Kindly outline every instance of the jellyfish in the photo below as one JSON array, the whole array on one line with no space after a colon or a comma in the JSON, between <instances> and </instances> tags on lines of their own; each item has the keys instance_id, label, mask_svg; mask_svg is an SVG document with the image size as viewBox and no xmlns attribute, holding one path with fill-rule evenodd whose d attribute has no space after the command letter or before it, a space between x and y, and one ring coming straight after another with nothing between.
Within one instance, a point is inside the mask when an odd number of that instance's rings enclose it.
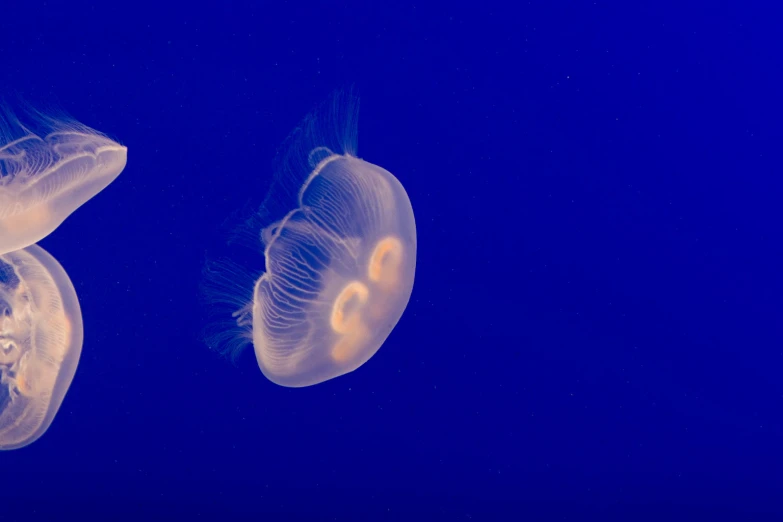
<instances>
[{"instance_id":1,"label":"jellyfish","mask_svg":"<svg viewBox=\"0 0 783 522\"><path fill-rule=\"evenodd\" d=\"M356 157L358 101L351 93L336 93L329 102L308 116L288 140L277 159L274 183L263 205L244 225L257 248L262 247L265 267L252 285L252 297L245 302L233 300L233 294L247 284L240 281L244 268L234 263L213 263L206 268L208 302L242 304L233 314L236 321L232 332L207 336L208 344L234 354L252 342L260 370L270 381L285 387L306 387L352 372L369 360L380 348L402 316L413 290L417 247L414 215L409 197L399 179L383 168Z\"/></svg>"},{"instance_id":2,"label":"jellyfish","mask_svg":"<svg viewBox=\"0 0 783 522\"><path fill-rule=\"evenodd\" d=\"M127 158L127 149L95 130L66 118L53 118L30 110L40 132L35 133L29 130L15 118L0 118L0 254L22 249L37 242L52 232L75 210L110 184L124 169Z\"/></svg>"},{"instance_id":3,"label":"jellyfish","mask_svg":"<svg viewBox=\"0 0 783 522\"><path fill-rule=\"evenodd\" d=\"M60 264L48 253L36 244L23 249L0 255L0 449L7 450L23 447L37 440L50 426L62 402L76 371L81 351L83 336L81 311L73 284Z\"/></svg>"}]
</instances>

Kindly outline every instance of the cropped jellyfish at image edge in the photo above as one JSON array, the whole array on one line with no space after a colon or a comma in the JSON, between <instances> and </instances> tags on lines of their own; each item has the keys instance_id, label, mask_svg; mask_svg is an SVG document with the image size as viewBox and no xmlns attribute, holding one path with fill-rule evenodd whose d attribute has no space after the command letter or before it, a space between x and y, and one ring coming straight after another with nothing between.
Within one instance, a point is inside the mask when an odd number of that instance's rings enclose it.
<instances>
[{"instance_id":1,"label":"cropped jellyfish at image edge","mask_svg":"<svg viewBox=\"0 0 783 522\"><path fill-rule=\"evenodd\" d=\"M110 184L124 169L127 159L127 148L117 143L95 130L67 118L54 118L30 109L32 122L41 132L34 133L14 117L0 117L0 254L22 249L39 241L51 233L75 210Z\"/></svg>"},{"instance_id":2,"label":"cropped jellyfish at image edge","mask_svg":"<svg viewBox=\"0 0 783 522\"><path fill-rule=\"evenodd\" d=\"M83 333L81 312L74 288L67 274L54 258L35 243L50 234L75 210L110 184L125 169L127 149L97 131L66 117L52 117L28 107L28 115L36 133L6 110L0 116L0 450L16 449L30 444L42 435L53 421L75 374L82 346Z\"/></svg>"},{"instance_id":3,"label":"cropped jellyfish at image edge","mask_svg":"<svg viewBox=\"0 0 783 522\"><path fill-rule=\"evenodd\" d=\"M233 277L246 269L227 263L216 263L206 267L206 298L212 303L236 304L234 329L219 331L206 339L212 347L233 353L252 342L260 369L269 380L287 387L301 387L316 384L355 370L369 360L383 344L403 314L413 289L416 260L416 226L410 201L402 184L387 170L356 157L358 100L349 93L336 93L329 102L307 117L289 138L283 153L277 156L274 182L264 204L245 226L246 235L263 248L266 269L254 283L251 301L235 295L242 284Z\"/></svg>"},{"instance_id":4,"label":"cropped jellyfish at image edge","mask_svg":"<svg viewBox=\"0 0 783 522\"><path fill-rule=\"evenodd\" d=\"M73 285L61 265L49 254L36 244L24 249L0 255L0 449L7 450L23 447L33 442L45 432L54 419L75 374L81 351L83 336L81 311Z\"/></svg>"}]
</instances>

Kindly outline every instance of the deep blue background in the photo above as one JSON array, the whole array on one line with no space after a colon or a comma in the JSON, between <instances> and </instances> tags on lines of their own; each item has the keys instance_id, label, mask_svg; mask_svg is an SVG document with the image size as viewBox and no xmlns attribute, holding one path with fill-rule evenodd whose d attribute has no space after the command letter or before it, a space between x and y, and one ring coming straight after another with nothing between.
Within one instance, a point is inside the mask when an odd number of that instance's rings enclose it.
<instances>
[{"instance_id":1,"label":"deep blue background","mask_svg":"<svg viewBox=\"0 0 783 522\"><path fill-rule=\"evenodd\" d=\"M3 520L310 520L779 520L783 513L783 300L781 214L780 50L775 13L745 5L685 2L365 2L361 4L298 2L93 3L32 1L3 6L0 16L0 95L60 105L79 120L111 135L130 148L125 173L41 243L67 269L79 294L86 331L81 363L63 406L46 435L28 448L1 454ZM414 292L406 313L379 353L358 371L311 388L286 389L265 381L249 352L234 366L209 351L198 337L207 314L197 300L203 262L226 249L224 222L237 208L263 200L277 148L302 117L339 88L353 84L361 97L358 155L391 171L405 184L417 216L419 255Z\"/></svg>"}]
</instances>

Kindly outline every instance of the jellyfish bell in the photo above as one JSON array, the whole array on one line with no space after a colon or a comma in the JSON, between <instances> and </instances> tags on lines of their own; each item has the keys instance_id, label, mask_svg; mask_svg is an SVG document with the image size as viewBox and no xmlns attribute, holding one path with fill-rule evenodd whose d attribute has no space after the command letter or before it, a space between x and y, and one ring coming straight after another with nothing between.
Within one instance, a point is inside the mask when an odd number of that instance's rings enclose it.
<instances>
[{"instance_id":1,"label":"jellyfish bell","mask_svg":"<svg viewBox=\"0 0 783 522\"><path fill-rule=\"evenodd\" d=\"M339 93L326 105L306 118L289 139L282 155L278 156L275 181L263 206L245 226L257 247L262 246L266 267L256 280L249 301L235 313L239 343L225 343L225 335L216 342L233 351L252 341L259 368L268 379L283 386L298 387L313 385L353 371L363 365L378 351L402 316L412 292L416 259L416 230L412 207L404 187L391 173L356 156L356 127L358 103L352 95ZM224 284L234 279L225 273L242 273L242 268L209 274L212 302L237 303L231 295L241 284Z\"/></svg>"},{"instance_id":2,"label":"jellyfish bell","mask_svg":"<svg viewBox=\"0 0 783 522\"><path fill-rule=\"evenodd\" d=\"M76 371L81 351L83 336L81 311L74 287L62 266L49 254L36 244L24 249L0 255L0 450L9 450L26 446L40 437L50 426L62 402Z\"/></svg>"},{"instance_id":3,"label":"jellyfish bell","mask_svg":"<svg viewBox=\"0 0 783 522\"><path fill-rule=\"evenodd\" d=\"M0 123L0 254L21 249L37 242L52 232L74 211L110 184L124 169L127 159L127 149L96 130L64 117L57 118L43 115L39 112L28 110L37 130L32 131L13 116L2 117Z\"/></svg>"}]
</instances>

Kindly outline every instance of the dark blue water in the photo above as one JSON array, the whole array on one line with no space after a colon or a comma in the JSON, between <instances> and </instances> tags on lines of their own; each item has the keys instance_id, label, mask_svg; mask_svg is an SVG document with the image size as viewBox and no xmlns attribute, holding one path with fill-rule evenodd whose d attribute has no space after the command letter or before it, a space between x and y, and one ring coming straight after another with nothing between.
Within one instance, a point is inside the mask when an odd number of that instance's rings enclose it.
<instances>
[{"instance_id":1,"label":"dark blue water","mask_svg":"<svg viewBox=\"0 0 783 522\"><path fill-rule=\"evenodd\" d=\"M782 75L775 14L758 7L692 2L502 2L317 4L292 2L96 3L32 1L0 9L0 94L62 107L77 119L116 138L129 148L129 164L120 177L40 243L66 268L79 294L86 337L80 365L60 412L45 436L27 448L0 454L3 475L0 520L328 520L332 521L461 520L780 520L783 515L783 306L779 83ZM203 263L226 250L226 221L236 210L260 203L270 185L272 160L289 131L335 89L353 85L361 100L358 155L393 172L406 187L417 217L419 256L413 297L402 319L377 355L356 372L313 387L287 390L263 378L250 351L233 365L209 350L199 337L208 314L198 299Z\"/></svg>"}]
</instances>

